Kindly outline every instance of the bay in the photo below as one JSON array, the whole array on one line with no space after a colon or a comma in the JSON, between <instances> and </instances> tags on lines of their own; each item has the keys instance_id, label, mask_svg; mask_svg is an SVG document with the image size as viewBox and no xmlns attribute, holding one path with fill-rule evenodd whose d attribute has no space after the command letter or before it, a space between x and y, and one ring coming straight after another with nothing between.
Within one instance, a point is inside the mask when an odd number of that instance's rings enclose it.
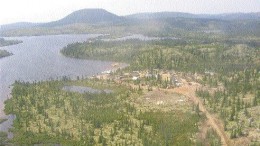
<instances>
[{"instance_id":1,"label":"bay","mask_svg":"<svg viewBox=\"0 0 260 146\"><path fill-rule=\"evenodd\" d=\"M7 118L8 120L0 125L0 131L7 131L11 126L12 122L15 117L12 115L5 115L3 111L4 107L4 101L9 98L10 98L11 86L16 80L26 81L27 82L40 81L61 78L64 76L67 76L74 79L78 76L80 77L84 76L85 77L94 75L106 70L110 70L112 62L101 61L85 60L64 57L60 52L61 49L70 43L87 41L88 39L93 38L101 36L97 34L85 34L83 35L63 35L41 36L20 37L6 38L4 39L14 39L23 41L24 42L16 45L1 47L0 49L6 50L14 54L12 56L6 57L0 59L0 118Z\"/></svg>"}]
</instances>

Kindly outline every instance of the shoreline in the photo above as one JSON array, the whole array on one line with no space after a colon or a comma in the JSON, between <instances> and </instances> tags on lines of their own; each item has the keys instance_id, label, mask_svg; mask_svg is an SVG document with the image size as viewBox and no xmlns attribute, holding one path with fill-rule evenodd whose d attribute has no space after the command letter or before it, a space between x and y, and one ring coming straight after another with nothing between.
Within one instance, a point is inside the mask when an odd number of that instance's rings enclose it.
<instances>
[{"instance_id":1,"label":"shoreline","mask_svg":"<svg viewBox=\"0 0 260 146\"><path fill-rule=\"evenodd\" d=\"M4 99L0 101L0 119L7 119L1 123L0 124L0 131L7 132L8 134L8 138L12 138L13 136L14 135L10 132L9 131L10 128L12 128L13 120L15 119L15 115L6 115L4 111L5 104L3 103L7 100L11 98L11 96L12 88L8 88L8 90L5 98L2 98ZM108 67L105 67L108 69L105 69L102 71L98 73L98 75L102 74L104 72L109 70L113 72L117 71L118 69L122 69L128 66L129 66L129 64L116 62L112 62ZM76 80L76 76L71 78L73 79L71 80ZM96 74L91 75L93 76ZM60 79L63 77L58 78ZM43 80L46 81L48 80ZM11 86L10 84L9 86Z\"/></svg>"},{"instance_id":2,"label":"shoreline","mask_svg":"<svg viewBox=\"0 0 260 146\"><path fill-rule=\"evenodd\" d=\"M1 81L0 90L0 118L5 118L12 119L10 116L5 114L4 110L5 106L4 102L11 97L12 88L9 87L17 80L20 80L31 83L35 81L44 81L58 79L62 79L62 77L67 76L74 80L77 76L81 77L85 77L99 73L111 66L112 62L105 62L97 61L96 63L90 60L90 61L73 60L69 58L65 57L64 58L59 56L58 51L63 47L71 43L76 42L82 42L91 38L94 38L102 34L97 34L65 35L60 34L59 36L50 35L50 37L33 37L28 40L21 37L14 37L4 38L7 40L14 40L12 39L22 40L20 43L12 45L12 47L8 46L0 47L0 50L6 50L10 51L14 54L12 58L6 57L0 59L0 67L1 65L0 74L0 83ZM13 120L9 120L0 124L0 131L6 130L6 125L11 125ZM23 54L25 53L22 52L31 50L36 52ZM53 64L49 64L53 62L49 62L47 65L45 60L50 60L54 62ZM37 65L42 67L45 69L39 69L34 66ZM21 69L20 71L21 65L27 69ZM35 71L32 73L28 71L35 69ZM42 58L32 58L38 56ZM48 45L46 47L46 41ZM34 49L36 47L39 49ZM17 66L17 62L19 61Z\"/></svg>"}]
</instances>

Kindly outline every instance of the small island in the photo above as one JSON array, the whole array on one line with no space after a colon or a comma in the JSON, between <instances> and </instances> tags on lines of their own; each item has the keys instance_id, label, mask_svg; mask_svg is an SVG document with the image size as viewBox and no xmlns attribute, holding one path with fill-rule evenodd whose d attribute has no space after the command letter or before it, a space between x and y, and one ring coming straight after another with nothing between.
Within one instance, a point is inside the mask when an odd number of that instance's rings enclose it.
<instances>
[{"instance_id":1,"label":"small island","mask_svg":"<svg viewBox=\"0 0 260 146\"><path fill-rule=\"evenodd\" d=\"M21 43L23 42L19 40L7 40L3 38L0 38L0 47L12 45L15 45Z\"/></svg>"},{"instance_id":2,"label":"small island","mask_svg":"<svg viewBox=\"0 0 260 146\"><path fill-rule=\"evenodd\" d=\"M0 58L6 57L11 55L13 54L5 50L0 50Z\"/></svg>"},{"instance_id":3,"label":"small island","mask_svg":"<svg viewBox=\"0 0 260 146\"><path fill-rule=\"evenodd\" d=\"M16 40L5 40L4 38L0 38L0 47L12 45L18 44L23 42L22 41ZM12 55L13 55L13 54L5 50L0 50L0 58L6 57Z\"/></svg>"}]
</instances>

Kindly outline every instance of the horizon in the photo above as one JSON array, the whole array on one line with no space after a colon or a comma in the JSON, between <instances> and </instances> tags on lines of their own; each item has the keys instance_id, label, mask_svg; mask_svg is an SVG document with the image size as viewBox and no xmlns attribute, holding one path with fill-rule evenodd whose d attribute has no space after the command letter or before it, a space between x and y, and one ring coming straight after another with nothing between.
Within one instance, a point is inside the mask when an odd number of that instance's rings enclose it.
<instances>
[{"instance_id":1,"label":"horizon","mask_svg":"<svg viewBox=\"0 0 260 146\"><path fill-rule=\"evenodd\" d=\"M55 1L47 0L44 1L28 0L25 2L14 0L9 0L4 2L0 7L0 25L10 24L15 23L23 22L38 23L44 23L53 21L61 19L74 12L83 9L103 9L109 12L119 16L123 16L142 13L172 12L188 13L193 14L206 14L215 15L219 14L242 13L256 13L260 12L260 3L256 0L232 0L228 1L222 0L217 1L211 0L186 0L185 2L177 0L166 0L163 2L156 0L131 0L124 0L119 2L115 0L100 0L100 2L86 1L75 0L73 1L67 0L63 1L59 0Z\"/></svg>"},{"instance_id":2,"label":"horizon","mask_svg":"<svg viewBox=\"0 0 260 146\"><path fill-rule=\"evenodd\" d=\"M133 15L138 14L144 14L148 13L146 14L159 13L183 13L197 15L214 15L231 14L245 14L256 13L260 13L260 11L254 12L234 12L220 13L216 13L212 14L208 13L197 13L199 14L187 12L173 11L157 11L153 12L149 11L145 12L140 12L124 15L118 15L109 11L106 10L106 9L100 8L82 8L84 9L79 9L72 12L60 18L54 20L48 21L38 22L22 21L7 23L4 24L0 24L0 26L13 24L20 23L36 23L34 24L41 23L46 23L59 20L64 18L72 13L76 12L77 11L88 9L100 9L105 10L108 12L116 15L121 17Z\"/></svg>"}]
</instances>

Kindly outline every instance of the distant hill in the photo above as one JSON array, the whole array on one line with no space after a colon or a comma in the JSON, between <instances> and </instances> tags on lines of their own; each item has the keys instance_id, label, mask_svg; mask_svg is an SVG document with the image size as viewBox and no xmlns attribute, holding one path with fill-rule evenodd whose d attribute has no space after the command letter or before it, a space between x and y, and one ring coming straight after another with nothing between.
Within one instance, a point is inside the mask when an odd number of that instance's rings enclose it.
<instances>
[{"instance_id":1,"label":"distant hill","mask_svg":"<svg viewBox=\"0 0 260 146\"><path fill-rule=\"evenodd\" d=\"M68 25L78 23L97 24L110 24L117 23L125 19L123 18L111 13L103 9L83 9L74 12L63 18L57 21L52 22L41 25L44 26L51 26Z\"/></svg>"},{"instance_id":2,"label":"distant hill","mask_svg":"<svg viewBox=\"0 0 260 146\"><path fill-rule=\"evenodd\" d=\"M124 16L118 16L103 9L83 9L74 12L59 20L46 23L28 23L26 22L2 25L0 31L0 36L20 36L43 35L64 34L87 33L98 33L122 35L123 34L143 34L155 36L173 36L190 35L193 33L200 33L229 34L245 36L246 34L251 35L260 36L260 13L239 13L217 14L212 15L210 14L195 14L176 12L164 12L146 13L142 13Z\"/></svg>"},{"instance_id":3,"label":"distant hill","mask_svg":"<svg viewBox=\"0 0 260 146\"><path fill-rule=\"evenodd\" d=\"M187 18L196 18L196 15L188 13L176 12L156 12L154 13L139 13L125 16L127 17L125 18L140 19L154 19L169 18L174 18L178 17Z\"/></svg>"},{"instance_id":4,"label":"distant hill","mask_svg":"<svg viewBox=\"0 0 260 146\"><path fill-rule=\"evenodd\" d=\"M0 30L1 28L0 32L1 30L4 31L18 29L30 28L36 26L40 25L38 24L40 23L36 23L24 22L17 22L19 23L15 23L9 24L1 25Z\"/></svg>"},{"instance_id":5,"label":"distant hill","mask_svg":"<svg viewBox=\"0 0 260 146\"><path fill-rule=\"evenodd\" d=\"M256 13L236 13L218 14L212 14L214 15L208 14L196 14L177 12L156 12L154 13L140 13L131 15L127 15L126 18L139 19L154 19L171 18L196 18L213 19L231 20L238 19L249 19L260 20L260 12Z\"/></svg>"},{"instance_id":6,"label":"distant hill","mask_svg":"<svg viewBox=\"0 0 260 146\"><path fill-rule=\"evenodd\" d=\"M204 18L220 19L227 20L244 20L242 19L247 20L260 20L260 12L256 13L229 13L223 14L209 15L205 14L207 15L198 15L199 17Z\"/></svg>"}]
</instances>

